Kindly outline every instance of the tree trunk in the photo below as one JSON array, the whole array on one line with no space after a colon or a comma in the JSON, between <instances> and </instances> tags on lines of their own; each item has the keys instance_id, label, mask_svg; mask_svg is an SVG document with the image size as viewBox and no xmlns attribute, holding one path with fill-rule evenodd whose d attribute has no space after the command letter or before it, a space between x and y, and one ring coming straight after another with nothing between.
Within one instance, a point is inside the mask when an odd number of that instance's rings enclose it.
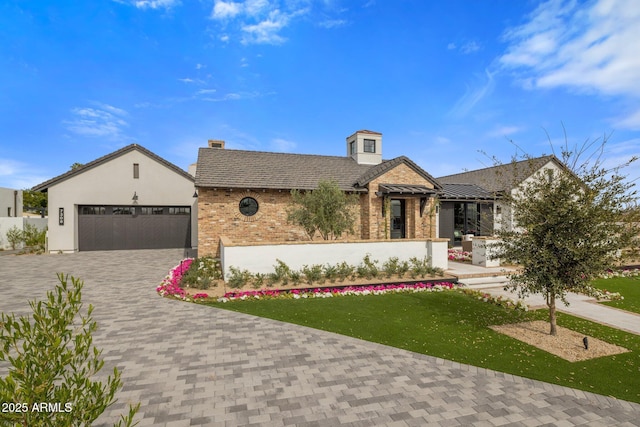
<instances>
[{"instance_id":1,"label":"tree trunk","mask_svg":"<svg viewBox=\"0 0 640 427\"><path fill-rule=\"evenodd\" d=\"M547 304L549 308L550 335L555 336L557 335L556 316L556 299L554 293L549 293L547 297Z\"/></svg>"}]
</instances>

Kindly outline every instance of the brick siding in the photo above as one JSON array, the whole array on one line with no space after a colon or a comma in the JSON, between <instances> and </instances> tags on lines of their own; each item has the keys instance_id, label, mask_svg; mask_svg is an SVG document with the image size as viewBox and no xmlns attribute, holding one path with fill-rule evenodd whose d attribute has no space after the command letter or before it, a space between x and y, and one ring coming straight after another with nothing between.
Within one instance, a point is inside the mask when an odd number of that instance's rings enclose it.
<instances>
[{"instance_id":1,"label":"brick siding","mask_svg":"<svg viewBox=\"0 0 640 427\"><path fill-rule=\"evenodd\" d=\"M232 242L239 243L300 241L310 240L302 228L287 222L287 208L291 200L291 196L289 190L258 190L252 191L199 188L198 211L198 251L201 256L208 255L219 256L219 242L220 236L227 236ZM248 217L239 212L239 203L245 197L252 197L257 200L259 207L258 211L255 215ZM357 235L347 235L342 238L360 239L360 220L358 212L353 212L357 219L354 229ZM316 235L315 240L321 239Z\"/></svg>"},{"instance_id":2,"label":"brick siding","mask_svg":"<svg viewBox=\"0 0 640 427\"><path fill-rule=\"evenodd\" d=\"M303 229L287 222L287 208L292 198L288 190L237 190L198 188L198 245L199 255L208 255L219 256L219 236L227 236L232 242L239 243L301 241L310 240ZM426 180L405 164L401 164L369 183L369 193L360 196L360 206L353 208L356 218L355 235L344 235L342 239L380 239L389 238L385 234L385 221L389 225L389 217L383 218L382 213L383 198L376 195L380 183L395 184L423 185L433 188L432 184ZM433 198L429 199L429 203L425 208L424 215L420 218L420 208L419 197L411 196L397 198L406 198L406 238L436 238L430 210L433 205ZM253 197L259 203L259 210L254 216L246 217L239 210L239 204L243 197Z\"/></svg>"}]
</instances>

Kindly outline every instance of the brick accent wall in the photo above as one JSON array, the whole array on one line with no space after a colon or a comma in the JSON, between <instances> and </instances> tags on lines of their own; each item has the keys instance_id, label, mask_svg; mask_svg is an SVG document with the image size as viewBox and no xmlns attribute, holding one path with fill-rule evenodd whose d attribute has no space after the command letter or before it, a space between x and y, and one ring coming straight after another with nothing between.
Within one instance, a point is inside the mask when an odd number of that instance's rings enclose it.
<instances>
[{"instance_id":1,"label":"brick accent wall","mask_svg":"<svg viewBox=\"0 0 640 427\"><path fill-rule=\"evenodd\" d=\"M309 239L303 229L287 222L287 211L291 198L289 190L238 190L198 188L198 251L201 256L208 255L219 256L219 236L225 236L235 243L247 244L265 242L308 241ZM383 198L376 196L379 184L395 184L424 185L433 189L433 185L408 166L401 164L369 183L369 193L360 196L360 205L353 208L356 221L353 235L344 235L343 240L364 239L362 240L390 238L389 216L383 217L382 212ZM429 198L422 217L420 217L420 196L397 196L405 199L406 227L406 238L413 239L435 238L435 217L429 214L433 208L433 198ZM259 208L254 216L244 216L239 209L239 203L245 197L252 197L258 202ZM387 225L387 232L385 237L385 221ZM317 235L315 240L321 239Z\"/></svg>"},{"instance_id":2,"label":"brick accent wall","mask_svg":"<svg viewBox=\"0 0 640 427\"><path fill-rule=\"evenodd\" d=\"M372 239L382 239L389 238L390 228L390 216L383 217L382 212L383 198L376 196L379 184L394 184L423 185L433 189L434 186L406 164L401 164L370 182L368 186L370 192L366 195L368 208L368 218L363 218L363 225L368 222L368 230L363 230L363 238ZM429 213L433 210L434 198L429 198L422 217L420 217L420 196L406 195L408 196L394 196L394 198L405 199L406 229L406 238L422 239L427 238L435 238L435 217ZM388 230L385 237L385 222Z\"/></svg>"},{"instance_id":3,"label":"brick accent wall","mask_svg":"<svg viewBox=\"0 0 640 427\"><path fill-rule=\"evenodd\" d=\"M291 198L290 192L286 190L235 190L198 188L198 248L199 256L209 255L219 256L219 242L220 236L227 236L232 242L239 243L305 241L310 240L302 228L287 222L287 211ZM258 203L258 212L252 216L244 216L239 209L239 203L245 197L253 197ZM354 229L356 235L344 235L343 239L360 239L360 208L355 208L356 223ZM321 239L316 235L315 240Z\"/></svg>"}]
</instances>

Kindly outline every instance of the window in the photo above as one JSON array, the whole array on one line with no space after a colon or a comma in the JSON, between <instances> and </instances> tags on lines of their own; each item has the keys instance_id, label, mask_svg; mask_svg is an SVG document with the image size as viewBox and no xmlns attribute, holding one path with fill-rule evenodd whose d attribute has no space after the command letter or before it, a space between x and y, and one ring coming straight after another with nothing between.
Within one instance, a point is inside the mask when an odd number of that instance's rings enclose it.
<instances>
[{"instance_id":1,"label":"window","mask_svg":"<svg viewBox=\"0 0 640 427\"><path fill-rule=\"evenodd\" d=\"M245 197L240 201L239 205L239 209L242 214L249 217L255 215L258 211L259 206L257 200L251 197Z\"/></svg>"},{"instance_id":2,"label":"window","mask_svg":"<svg viewBox=\"0 0 640 427\"><path fill-rule=\"evenodd\" d=\"M163 207L140 207L140 214L145 215L162 215L163 213Z\"/></svg>"},{"instance_id":3,"label":"window","mask_svg":"<svg viewBox=\"0 0 640 427\"><path fill-rule=\"evenodd\" d=\"M356 152L356 150L355 141L351 141L349 144L350 150L350 154L355 154Z\"/></svg>"},{"instance_id":4,"label":"window","mask_svg":"<svg viewBox=\"0 0 640 427\"><path fill-rule=\"evenodd\" d=\"M169 215L190 215L190 207L169 207Z\"/></svg>"},{"instance_id":5,"label":"window","mask_svg":"<svg viewBox=\"0 0 640 427\"><path fill-rule=\"evenodd\" d=\"M81 210L80 214L85 215L104 215L106 212L106 208L102 206L83 206Z\"/></svg>"},{"instance_id":6,"label":"window","mask_svg":"<svg viewBox=\"0 0 640 427\"><path fill-rule=\"evenodd\" d=\"M134 163L133 166L133 177L134 179L138 179L139 177L139 165L138 163Z\"/></svg>"},{"instance_id":7,"label":"window","mask_svg":"<svg viewBox=\"0 0 640 427\"><path fill-rule=\"evenodd\" d=\"M376 141L371 139L364 139L364 152L371 153L375 153L376 151Z\"/></svg>"},{"instance_id":8,"label":"window","mask_svg":"<svg viewBox=\"0 0 640 427\"><path fill-rule=\"evenodd\" d=\"M124 206L122 207L113 207L112 210L112 214L115 215L130 215L134 214L134 207L128 206Z\"/></svg>"}]
</instances>

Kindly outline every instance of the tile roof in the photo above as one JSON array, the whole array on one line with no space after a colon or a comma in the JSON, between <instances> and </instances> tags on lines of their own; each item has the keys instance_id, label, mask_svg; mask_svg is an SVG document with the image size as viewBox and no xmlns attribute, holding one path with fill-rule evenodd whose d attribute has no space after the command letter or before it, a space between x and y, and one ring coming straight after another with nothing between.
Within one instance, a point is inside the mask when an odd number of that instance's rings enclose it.
<instances>
[{"instance_id":1,"label":"tile roof","mask_svg":"<svg viewBox=\"0 0 640 427\"><path fill-rule=\"evenodd\" d=\"M362 186L366 185L366 184L402 163L407 165L417 173L427 180L433 183L435 188L439 190L442 188L440 183L428 173L408 158L405 156L400 156L393 159L385 161L377 165L373 166L358 178L357 185Z\"/></svg>"},{"instance_id":2,"label":"tile roof","mask_svg":"<svg viewBox=\"0 0 640 427\"><path fill-rule=\"evenodd\" d=\"M335 180L343 191L367 191L354 186L359 177L373 166L361 165L349 157L311 155L208 148L200 148L196 172L196 187L232 188L300 189L305 190L315 189L319 181L331 179Z\"/></svg>"},{"instance_id":3,"label":"tile roof","mask_svg":"<svg viewBox=\"0 0 640 427\"><path fill-rule=\"evenodd\" d=\"M526 179L550 161L555 162L564 169L564 165L553 155L549 155L527 160L519 161L457 174L450 175L437 178L442 184L474 184L491 192L501 192L508 191L516 187Z\"/></svg>"},{"instance_id":4,"label":"tile roof","mask_svg":"<svg viewBox=\"0 0 640 427\"><path fill-rule=\"evenodd\" d=\"M440 184L430 175L405 156L384 161L378 165L359 164L349 157L280 153L240 150L218 149L205 147L199 149L196 177L196 187L230 188L300 189L305 190L315 189L319 181L331 179L335 180L343 191L367 191L365 185L401 163L405 163L426 179L434 184L436 189L441 189Z\"/></svg>"},{"instance_id":5,"label":"tile roof","mask_svg":"<svg viewBox=\"0 0 640 427\"><path fill-rule=\"evenodd\" d=\"M134 150L138 151L157 161L178 174L192 181L194 180L194 177L182 169L143 147L137 144L131 144L83 165L75 169L69 171L37 185L31 188L34 191L43 191L61 182L107 162L122 155Z\"/></svg>"},{"instance_id":6,"label":"tile roof","mask_svg":"<svg viewBox=\"0 0 640 427\"><path fill-rule=\"evenodd\" d=\"M443 186L443 192L440 197L441 200L465 200L469 199L474 200L492 200L495 198L494 193L486 190L474 184L445 184Z\"/></svg>"}]
</instances>

